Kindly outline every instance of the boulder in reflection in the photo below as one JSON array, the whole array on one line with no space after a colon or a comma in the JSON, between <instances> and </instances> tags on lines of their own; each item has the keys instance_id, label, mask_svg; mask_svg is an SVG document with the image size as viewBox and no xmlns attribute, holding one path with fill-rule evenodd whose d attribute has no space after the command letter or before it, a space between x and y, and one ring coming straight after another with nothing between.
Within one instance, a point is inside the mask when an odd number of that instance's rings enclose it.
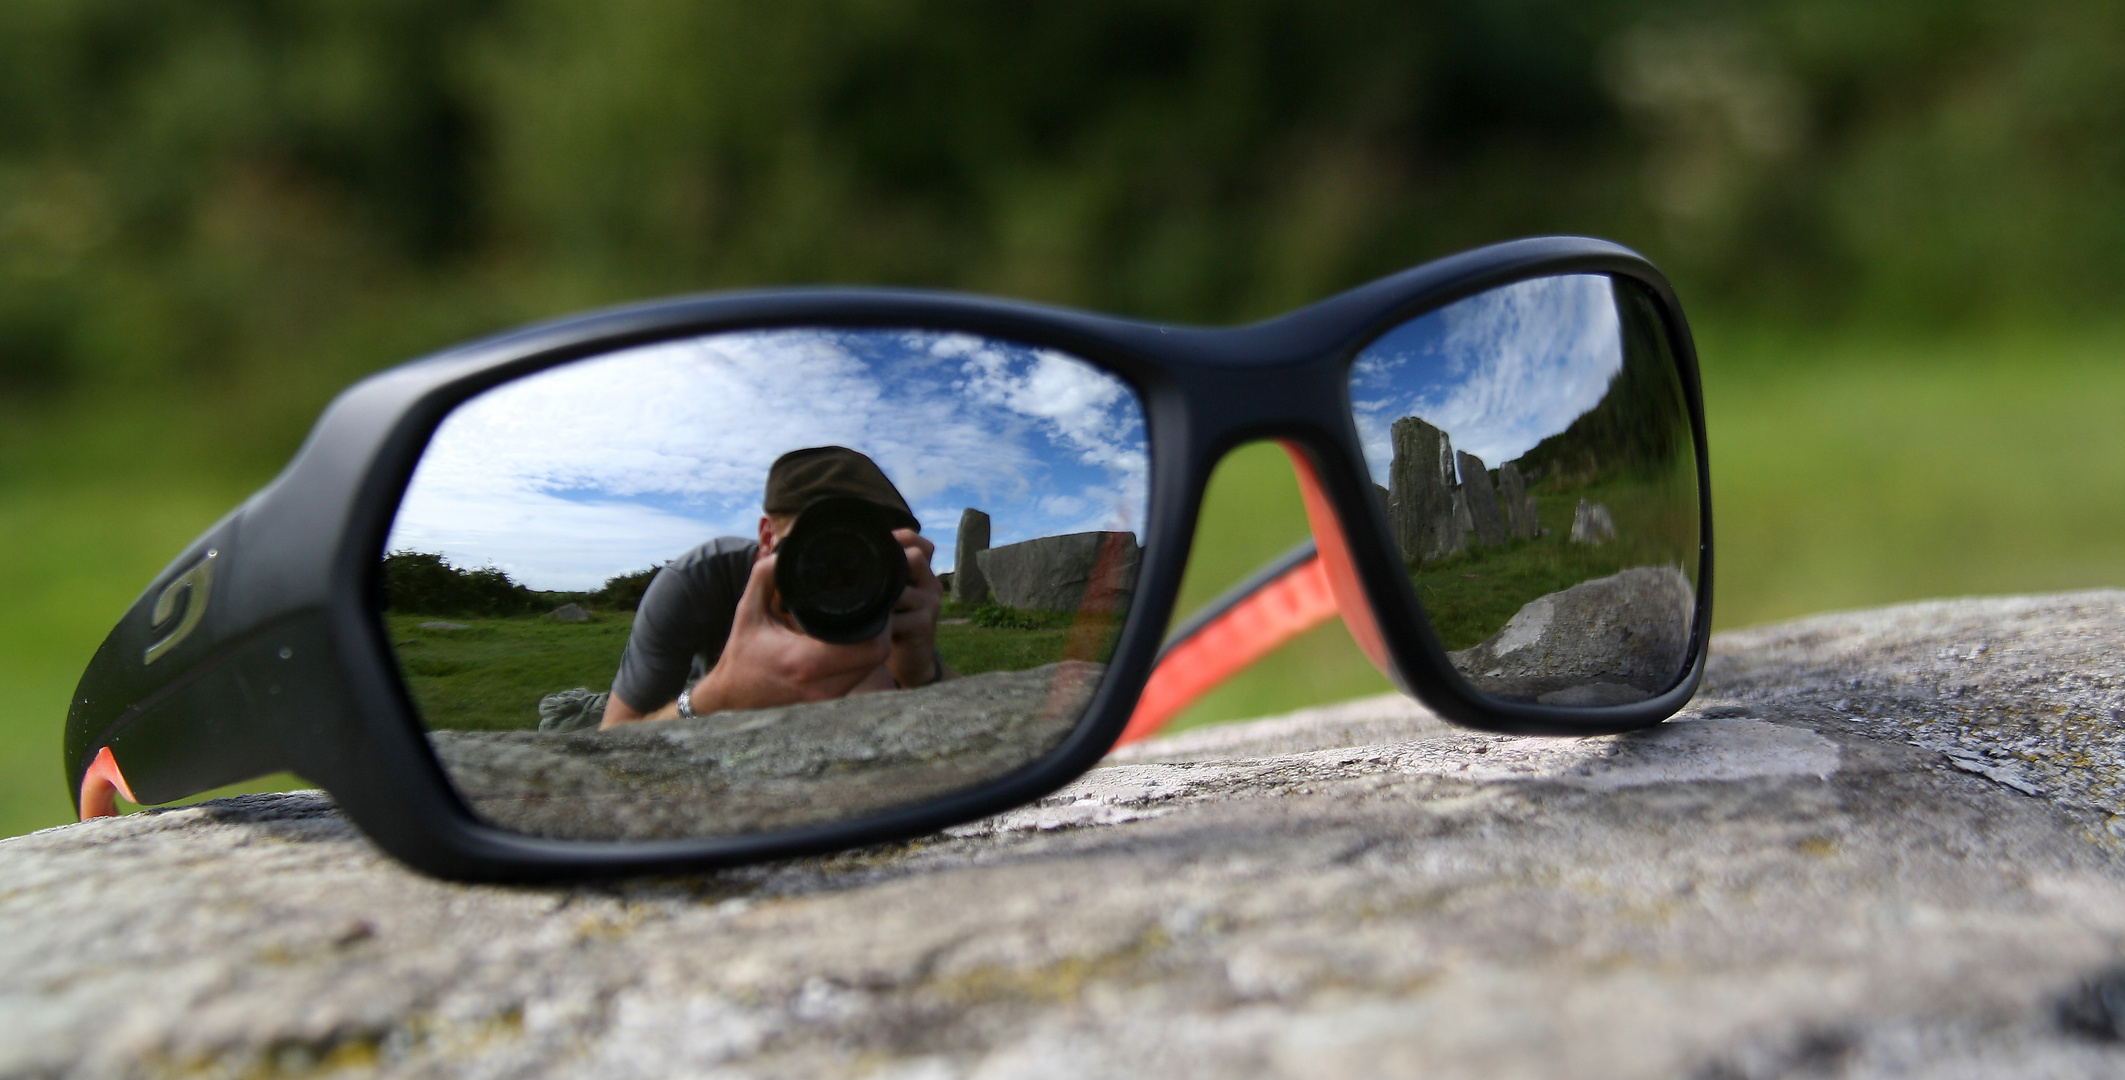
<instances>
[{"instance_id":1,"label":"boulder in reflection","mask_svg":"<svg viewBox=\"0 0 2125 1080\"><path fill-rule=\"evenodd\" d=\"M1478 689L1498 697L1557 705L1592 706L1623 704L1651 697L1674 683L1686 663L1696 596L1686 575L1674 567L1635 567L1537 598L1526 604L1495 634L1471 648L1448 654L1454 664Z\"/></svg>"}]
</instances>

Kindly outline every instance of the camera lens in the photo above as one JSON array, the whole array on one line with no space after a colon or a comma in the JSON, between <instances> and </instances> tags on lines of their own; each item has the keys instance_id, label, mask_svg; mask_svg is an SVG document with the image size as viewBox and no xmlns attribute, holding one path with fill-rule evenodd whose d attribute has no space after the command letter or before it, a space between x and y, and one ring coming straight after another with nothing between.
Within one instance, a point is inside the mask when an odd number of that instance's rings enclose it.
<instances>
[{"instance_id":1,"label":"camera lens","mask_svg":"<svg viewBox=\"0 0 2125 1080\"><path fill-rule=\"evenodd\" d=\"M886 516L869 503L857 498L829 497L806 507L778 548L776 577L783 604L806 634L823 641L846 644L867 640L882 632L908 580L905 553L893 536Z\"/></svg>"}]
</instances>

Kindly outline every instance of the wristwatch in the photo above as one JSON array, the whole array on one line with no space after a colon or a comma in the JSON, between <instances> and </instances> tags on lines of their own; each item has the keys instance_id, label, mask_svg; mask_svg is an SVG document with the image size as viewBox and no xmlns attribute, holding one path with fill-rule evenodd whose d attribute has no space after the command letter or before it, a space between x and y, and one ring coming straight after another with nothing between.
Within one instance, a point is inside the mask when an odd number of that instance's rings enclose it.
<instances>
[{"instance_id":1,"label":"wristwatch","mask_svg":"<svg viewBox=\"0 0 2125 1080\"><path fill-rule=\"evenodd\" d=\"M678 695L676 701L677 710L680 717L689 719L696 718L697 714L693 711L690 701L691 685L682 689Z\"/></svg>"}]
</instances>

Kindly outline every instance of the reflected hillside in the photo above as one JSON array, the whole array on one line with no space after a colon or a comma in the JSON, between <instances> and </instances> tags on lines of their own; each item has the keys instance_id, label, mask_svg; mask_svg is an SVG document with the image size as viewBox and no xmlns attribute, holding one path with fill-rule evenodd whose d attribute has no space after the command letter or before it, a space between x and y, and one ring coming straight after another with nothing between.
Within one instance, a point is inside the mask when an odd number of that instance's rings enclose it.
<instances>
[{"instance_id":1,"label":"reflected hillside","mask_svg":"<svg viewBox=\"0 0 2125 1080\"><path fill-rule=\"evenodd\" d=\"M1393 536L1427 616L1458 669L1491 694L1558 704L1611 704L1649 697L1671 683L1686 652L1697 578L1698 500L1686 405L1672 353L1649 300L1630 285L1594 276L1527 282L1479 296L1393 330L1361 358L1353 381L1361 433L1384 431L1387 461L1374 470ZM1488 462L1479 450L1498 450L1503 460Z\"/></svg>"}]
</instances>

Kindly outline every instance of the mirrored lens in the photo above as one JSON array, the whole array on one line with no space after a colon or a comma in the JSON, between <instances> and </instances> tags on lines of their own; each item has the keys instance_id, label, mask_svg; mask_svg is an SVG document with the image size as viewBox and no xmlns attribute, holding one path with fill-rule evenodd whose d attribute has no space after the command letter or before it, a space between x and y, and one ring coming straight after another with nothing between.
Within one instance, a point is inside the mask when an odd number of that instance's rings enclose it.
<instances>
[{"instance_id":1,"label":"mirrored lens","mask_svg":"<svg viewBox=\"0 0 2125 1080\"><path fill-rule=\"evenodd\" d=\"M1007 341L920 330L810 328L708 335L578 361L507 383L464 402L437 429L403 498L382 559L383 622L432 747L455 787L481 818L512 831L559 838L630 839L729 836L846 820L967 790L1039 761L1075 727L1098 684L1133 596L1146 506L1148 455L1140 403L1122 381L1073 356Z\"/></svg>"},{"instance_id":2,"label":"mirrored lens","mask_svg":"<svg viewBox=\"0 0 2125 1080\"><path fill-rule=\"evenodd\" d=\"M1652 297L1634 283L1597 274L1538 278L1485 292L1399 326L1363 350L1352 371L1352 399L1367 462L1420 603L1458 671L1482 692L1510 700L1599 707L1642 700L1675 685L1686 665L1700 571L1698 476L1688 409L1671 343Z\"/></svg>"}]
</instances>

